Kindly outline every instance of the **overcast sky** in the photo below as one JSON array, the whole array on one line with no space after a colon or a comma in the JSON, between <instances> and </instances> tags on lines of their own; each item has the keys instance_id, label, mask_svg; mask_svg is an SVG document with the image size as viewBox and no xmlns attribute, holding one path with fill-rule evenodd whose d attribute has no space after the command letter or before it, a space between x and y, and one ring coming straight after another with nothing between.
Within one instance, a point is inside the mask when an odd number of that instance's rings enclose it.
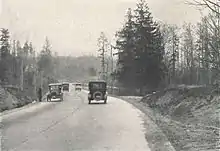
<instances>
[{"instance_id":1,"label":"overcast sky","mask_svg":"<svg viewBox=\"0 0 220 151\"><path fill-rule=\"evenodd\" d=\"M57 51L61 55L72 55L76 56L84 54L96 54L97 46L97 39L101 31L105 32L109 38L113 37L115 33L122 25L127 7L135 8L136 0L0 0L0 27L9 28L13 38L21 40L22 42L26 39L31 40L38 51L42 46L47 35L52 44L53 50ZM186 21L195 22L199 20L200 14L195 8L184 4L184 0L147 0L150 9L155 19L170 23L180 24Z\"/></svg>"}]
</instances>

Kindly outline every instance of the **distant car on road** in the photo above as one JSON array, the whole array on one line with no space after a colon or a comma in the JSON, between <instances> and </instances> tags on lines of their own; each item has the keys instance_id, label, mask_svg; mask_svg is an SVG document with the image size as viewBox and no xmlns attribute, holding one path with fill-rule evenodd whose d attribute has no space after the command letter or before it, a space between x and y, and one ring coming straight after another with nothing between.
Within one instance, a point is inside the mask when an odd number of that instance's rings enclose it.
<instances>
[{"instance_id":1,"label":"distant car on road","mask_svg":"<svg viewBox=\"0 0 220 151\"><path fill-rule=\"evenodd\" d=\"M81 91L82 89L82 84L80 83L76 83L75 86L75 90L77 91Z\"/></svg>"},{"instance_id":2,"label":"distant car on road","mask_svg":"<svg viewBox=\"0 0 220 151\"><path fill-rule=\"evenodd\" d=\"M89 92L88 95L88 100L90 105L91 103L91 101L94 100L99 101L104 100L105 105L107 102L107 95L108 97L107 88L107 83L105 81L101 81L101 80L99 81L90 81L88 85Z\"/></svg>"},{"instance_id":3,"label":"distant car on road","mask_svg":"<svg viewBox=\"0 0 220 151\"><path fill-rule=\"evenodd\" d=\"M63 91L65 91L69 92L69 83L68 82L64 82L63 81L62 86Z\"/></svg>"},{"instance_id":4,"label":"distant car on road","mask_svg":"<svg viewBox=\"0 0 220 151\"><path fill-rule=\"evenodd\" d=\"M62 83L52 83L48 85L49 89L49 92L47 96L47 101L51 101L53 99L60 99L58 100L63 101L63 96L62 87Z\"/></svg>"}]
</instances>

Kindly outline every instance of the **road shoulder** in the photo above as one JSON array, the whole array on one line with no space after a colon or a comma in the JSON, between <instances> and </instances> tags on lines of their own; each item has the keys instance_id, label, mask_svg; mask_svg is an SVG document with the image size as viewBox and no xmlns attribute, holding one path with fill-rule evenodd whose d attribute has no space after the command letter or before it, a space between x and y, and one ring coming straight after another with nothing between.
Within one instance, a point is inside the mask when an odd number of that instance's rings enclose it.
<instances>
[{"instance_id":1,"label":"road shoulder","mask_svg":"<svg viewBox=\"0 0 220 151\"><path fill-rule=\"evenodd\" d=\"M152 120L151 118L153 114L149 108L140 102L140 98L124 97L117 97L131 104L135 107L137 108L144 113L144 118L143 116L144 122L144 126L146 130L145 133L145 139L146 139L151 150L152 151L175 151L174 147L172 145L166 136L162 131L157 125L157 124L153 122L153 118Z\"/></svg>"}]
</instances>

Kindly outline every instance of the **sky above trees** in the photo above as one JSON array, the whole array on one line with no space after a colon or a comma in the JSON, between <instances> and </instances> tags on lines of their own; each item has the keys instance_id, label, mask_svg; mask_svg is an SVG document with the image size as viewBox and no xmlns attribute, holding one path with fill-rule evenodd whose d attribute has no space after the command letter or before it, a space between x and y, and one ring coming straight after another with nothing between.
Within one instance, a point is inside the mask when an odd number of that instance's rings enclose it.
<instances>
[{"instance_id":1,"label":"sky above trees","mask_svg":"<svg viewBox=\"0 0 220 151\"><path fill-rule=\"evenodd\" d=\"M4 27L9 29L13 33L12 38L23 41L28 40L32 41L37 50L40 51L45 38L47 35L51 43L54 51L56 51L61 55L69 55L96 54L97 50L97 40L101 32L104 31L110 40L114 36L115 32L119 29L124 21L124 17L128 8L135 8L136 0L69 0L0 0L0 27ZM185 21L196 22L200 19L200 14L194 7L184 4L184 0L147 0L151 12L155 19L161 21L170 23L181 24Z\"/></svg>"}]
</instances>

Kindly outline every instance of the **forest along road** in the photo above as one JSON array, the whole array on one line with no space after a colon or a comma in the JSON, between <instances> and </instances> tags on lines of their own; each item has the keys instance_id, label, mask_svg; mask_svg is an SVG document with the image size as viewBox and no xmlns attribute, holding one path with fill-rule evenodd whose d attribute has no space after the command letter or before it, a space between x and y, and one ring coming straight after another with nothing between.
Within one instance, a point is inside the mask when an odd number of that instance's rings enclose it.
<instances>
[{"instance_id":1,"label":"forest along road","mask_svg":"<svg viewBox=\"0 0 220 151\"><path fill-rule=\"evenodd\" d=\"M141 112L129 104L119 99L117 99L109 96L107 104L93 104L89 105L87 99L87 94L84 92L76 92L72 91L64 95L64 102L44 102L37 106L37 109L26 109L22 110L18 113L5 116L2 117L1 126L2 141L1 147L2 151L100 151L142 151L150 151L144 135L145 131L142 125L143 122L141 116L142 116Z\"/></svg>"}]
</instances>

